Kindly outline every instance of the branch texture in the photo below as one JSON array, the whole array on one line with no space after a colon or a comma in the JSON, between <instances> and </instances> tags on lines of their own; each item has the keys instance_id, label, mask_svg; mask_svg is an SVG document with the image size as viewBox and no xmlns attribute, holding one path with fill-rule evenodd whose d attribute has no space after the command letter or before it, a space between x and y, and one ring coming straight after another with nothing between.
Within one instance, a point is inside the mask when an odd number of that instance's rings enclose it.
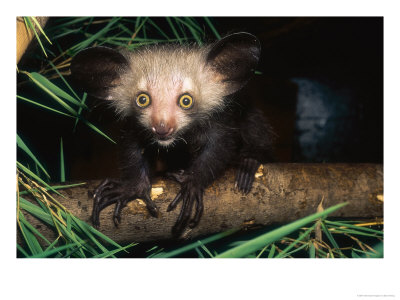
<instances>
[{"instance_id":1,"label":"branch texture","mask_svg":"<svg viewBox=\"0 0 400 300\"><path fill-rule=\"evenodd\" d=\"M251 193L244 195L234 189L234 170L229 170L206 190L204 197L204 214L198 226L185 232L183 236L192 238L202 235L223 231L231 228L246 227L254 225L284 224L316 212L319 204L323 198L322 206L326 208L342 202L350 202L348 205L331 215L335 217L356 218L374 218L383 216L383 166L376 164L266 164L259 168ZM172 212L166 212L168 204L172 201L179 190L179 184L171 181L159 178L152 184L152 198L160 210L160 214L158 218L151 217L142 201L138 200L131 201L123 210L121 223L117 229L112 220L114 205L103 210L100 215L100 226L99 230L118 242L140 242L162 240L172 238L171 229L177 219L180 209L180 205ZM74 215L91 224L90 219L93 200L87 193L96 189L101 180L93 180L83 186L61 190L67 199L56 196L57 200L67 207ZM34 225L44 227L33 217L29 219Z\"/></svg>"}]
</instances>

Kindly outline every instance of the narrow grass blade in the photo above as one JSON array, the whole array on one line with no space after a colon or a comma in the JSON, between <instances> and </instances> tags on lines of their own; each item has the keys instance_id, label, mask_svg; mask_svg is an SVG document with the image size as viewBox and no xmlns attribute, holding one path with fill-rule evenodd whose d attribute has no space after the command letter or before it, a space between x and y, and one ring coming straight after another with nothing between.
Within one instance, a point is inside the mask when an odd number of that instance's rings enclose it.
<instances>
[{"instance_id":1,"label":"narrow grass blade","mask_svg":"<svg viewBox=\"0 0 400 300\"><path fill-rule=\"evenodd\" d=\"M33 255L41 253L43 251L37 239L33 233L22 223L20 223L20 228L22 235L23 236L28 247Z\"/></svg>"},{"instance_id":2,"label":"narrow grass blade","mask_svg":"<svg viewBox=\"0 0 400 300\"><path fill-rule=\"evenodd\" d=\"M17 166L20 170L24 172L35 179L37 181L44 185L50 190L63 197L64 197L63 195L58 192L49 185L39 177L23 165L17 161Z\"/></svg>"},{"instance_id":3,"label":"narrow grass blade","mask_svg":"<svg viewBox=\"0 0 400 300\"><path fill-rule=\"evenodd\" d=\"M208 17L204 17L204 19L216 37L217 39L221 39L221 36L220 35Z\"/></svg>"},{"instance_id":4,"label":"narrow grass blade","mask_svg":"<svg viewBox=\"0 0 400 300\"><path fill-rule=\"evenodd\" d=\"M30 19L30 17L24 17L25 21L26 20L25 24L28 24L28 29L30 29L34 34L36 38L36 39L40 46L45 56L47 57L47 54L42 43L38 34L36 30L34 25Z\"/></svg>"},{"instance_id":5,"label":"narrow grass blade","mask_svg":"<svg viewBox=\"0 0 400 300\"><path fill-rule=\"evenodd\" d=\"M75 97L75 99L79 99L78 95L76 93L68 83L64 77L59 71L57 67L50 61L48 61L51 66L56 72L62 80L66 86L72 93ZM82 107L87 109L87 106L82 102L76 101L80 104L79 105L81 109ZM67 95L69 96L68 93ZM60 94L59 96L61 96Z\"/></svg>"},{"instance_id":6,"label":"narrow grass blade","mask_svg":"<svg viewBox=\"0 0 400 300\"><path fill-rule=\"evenodd\" d=\"M339 227L342 227L349 228L362 231L366 231L372 233L383 235L383 232L378 230L373 229L364 227L341 222L326 220L324 222L329 225L332 226L336 227L336 228L344 230L345 229Z\"/></svg>"},{"instance_id":7,"label":"narrow grass blade","mask_svg":"<svg viewBox=\"0 0 400 300\"><path fill-rule=\"evenodd\" d=\"M269 243L272 243L281 238L304 226L318 218L326 216L332 212L341 208L348 203L342 203L326 209L322 212L316 213L307 217L301 219L284 226L262 235L243 244L218 255L217 258L225 258L242 257L250 254L260 249Z\"/></svg>"},{"instance_id":8,"label":"narrow grass blade","mask_svg":"<svg viewBox=\"0 0 400 300\"><path fill-rule=\"evenodd\" d=\"M30 256L18 243L17 246L17 250L21 252L24 257L28 257Z\"/></svg>"},{"instance_id":9,"label":"narrow grass blade","mask_svg":"<svg viewBox=\"0 0 400 300\"><path fill-rule=\"evenodd\" d=\"M205 258L201 251L197 248L195 248L196 253L198 254L199 258Z\"/></svg>"},{"instance_id":10,"label":"narrow grass blade","mask_svg":"<svg viewBox=\"0 0 400 300\"><path fill-rule=\"evenodd\" d=\"M150 18L148 19L148 23L154 27L168 42L170 39L166 33Z\"/></svg>"},{"instance_id":11,"label":"narrow grass blade","mask_svg":"<svg viewBox=\"0 0 400 300\"><path fill-rule=\"evenodd\" d=\"M82 107L87 108L87 106L83 104L78 100L73 97L42 75L38 73L34 72L31 72L29 77L33 80L38 83L45 88L59 97L60 97L79 107ZM65 80L64 78L64 82L66 82ZM67 86L69 86L68 84L67 82Z\"/></svg>"},{"instance_id":12,"label":"narrow grass blade","mask_svg":"<svg viewBox=\"0 0 400 300\"><path fill-rule=\"evenodd\" d=\"M89 228L90 226L86 223L73 216L71 216L72 220L74 221L74 225L78 226L87 237L104 253L108 252L108 250L94 237Z\"/></svg>"},{"instance_id":13,"label":"narrow grass blade","mask_svg":"<svg viewBox=\"0 0 400 300\"><path fill-rule=\"evenodd\" d=\"M176 20L176 22L178 22L186 26L189 30L194 38L198 44L198 45L202 45L203 43L203 42L200 36L196 30L191 23L189 23L185 21L180 18L175 18ZM186 35L185 34L185 39L187 39Z\"/></svg>"},{"instance_id":14,"label":"narrow grass blade","mask_svg":"<svg viewBox=\"0 0 400 300\"><path fill-rule=\"evenodd\" d=\"M82 122L85 123L85 124L96 132L103 136L110 141L115 144L116 144L116 142L108 136L95 126L91 123L88 121L84 119L81 119Z\"/></svg>"},{"instance_id":15,"label":"narrow grass blade","mask_svg":"<svg viewBox=\"0 0 400 300\"><path fill-rule=\"evenodd\" d=\"M208 257L212 257L210 258L214 257L214 256L204 244L199 240L197 241L200 246L203 250L204 251L210 256Z\"/></svg>"},{"instance_id":16,"label":"narrow grass blade","mask_svg":"<svg viewBox=\"0 0 400 300\"><path fill-rule=\"evenodd\" d=\"M315 226L315 223L313 226L308 229L302 234L299 237L299 238L294 241L281 252L275 257L278 258L285 257L283 256L287 253L300 242L306 238L306 237L310 235L310 233L314 230Z\"/></svg>"},{"instance_id":17,"label":"narrow grass blade","mask_svg":"<svg viewBox=\"0 0 400 300\"><path fill-rule=\"evenodd\" d=\"M276 248L275 244L272 244L271 247L271 249L269 253L268 258L273 258L276 250Z\"/></svg>"},{"instance_id":18,"label":"narrow grass blade","mask_svg":"<svg viewBox=\"0 0 400 300\"><path fill-rule=\"evenodd\" d=\"M316 256L316 250L314 245L311 241L309 244L309 257L311 258L315 258Z\"/></svg>"},{"instance_id":19,"label":"narrow grass blade","mask_svg":"<svg viewBox=\"0 0 400 300\"><path fill-rule=\"evenodd\" d=\"M30 17L34 22L39 29L42 34L47 40L51 45L52 43L45 33L41 26L35 17Z\"/></svg>"},{"instance_id":20,"label":"narrow grass blade","mask_svg":"<svg viewBox=\"0 0 400 300\"><path fill-rule=\"evenodd\" d=\"M54 248L54 247L59 241L59 237L58 237L43 251L49 251L49 250Z\"/></svg>"},{"instance_id":21,"label":"narrow grass blade","mask_svg":"<svg viewBox=\"0 0 400 300\"><path fill-rule=\"evenodd\" d=\"M54 254L58 253L67 249L71 249L78 246L76 243L70 243L56 248L45 251L44 251L41 253L32 256L29 258L43 258L48 257Z\"/></svg>"},{"instance_id":22,"label":"narrow grass blade","mask_svg":"<svg viewBox=\"0 0 400 300\"><path fill-rule=\"evenodd\" d=\"M60 180L61 182L65 182L65 167L64 158L63 145L63 141L61 137L60 142Z\"/></svg>"},{"instance_id":23,"label":"narrow grass blade","mask_svg":"<svg viewBox=\"0 0 400 300\"><path fill-rule=\"evenodd\" d=\"M50 215L41 208L34 204L21 197L19 198L20 202L20 209L23 209L40 220L52 226L54 225L53 220Z\"/></svg>"},{"instance_id":24,"label":"narrow grass blade","mask_svg":"<svg viewBox=\"0 0 400 300\"><path fill-rule=\"evenodd\" d=\"M61 99L48 88L35 78L39 78L39 76L32 76L32 74L28 72L22 71L20 72L28 75L28 76L34 83L48 94L55 100L63 107L74 116L77 116L77 112L71 107Z\"/></svg>"},{"instance_id":25,"label":"narrow grass blade","mask_svg":"<svg viewBox=\"0 0 400 300\"><path fill-rule=\"evenodd\" d=\"M344 257L344 255L340 249L340 248L335 240L333 236L326 226L323 220L321 223L322 229L325 234L326 235L333 246L339 253L342 256L340 257Z\"/></svg>"},{"instance_id":26,"label":"narrow grass blade","mask_svg":"<svg viewBox=\"0 0 400 300\"><path fill-rule=\"evenodd\" d=\"M68 114L65 113L52 108L39 103L28 99L24 97L17 95L17 98L33 104L37 106L41 107L53 112L69 117L75 118L75 116Z\"/></svg>"},{"instance_id":27,"label":"narrow grass blade","mask_svg":"<svg viewBox=\"0 0 400 300\"><path fill-rule=\"evenodd\" d=\"M66 228L68 232L71 232L72 224L71 214L67 213L66 216L66 220L67 226Z\"/></svg>"},{"instance_id":28,"label":"narrow grass blade","mask_svg":"<svg viewBox=\"0 0 400 300\"><path fill-rule=\"evenodd\" d=\"M69 49L75 53L76 53L83 49L88 47L100 37L104 35L110 30L111 30L112 26L120 20L122 18L112 18L106 26L95 34L93 35L89 38L84 41L77 44Z\"/></svg>"},{"instance_id":29,"label":"narrow grass blade","mask_svg":"<svg viewBox=\"0 0 400 300\"><path fill-rule=\"evenodd\" d=\"M32 225L26 220L22 212L20 210L19 215L20 222L22 222L25 226L27 228L33 233L42 239L48 244L50 245L50 243L45 236L44 236Z\"/></svg>"},{"instance_id":30,"label":"narrow grass blade","mask_svg":"<svg viewBox=\"0 0 400 300\"><path fill-rule=\"evenodd\" d=\"M166 19L171 28L172 31L175 36L178 40L181 45L182 43L182 42L181 38L178 33L170 17L166 17Z\"/></svg>"},{"instance_id":31,"label":"narrow grass blade","mask_svg":"<svg viewBox=\"0 0 400 300\"><path fill-rule=\"evenodd\" d=\"M89 225L88 226L88 227L91 233L93 233L93 234L107 242L116 247L121 248L121 246L110 238L97 230L93 227Z\"/></svg>"},{"instance_id":32,"label":"narrow grass blade","mask_svg":"<svg viewBox=\"0 0 400 300\"><path fill-rule=\"evenodd\" d=\"M104 258L112 256L115 257L114 255L122 251L126 251L126 249L130 248L136 245L137 245L137 243L135 244L130 244L124 247L123 247L106 252L100 254L92 257L95 258Z\"/></svg>"},{"instance_id":33,"label":"narrow grass blade","mask_svg":"<svg viewBox=\"0 0 400 300\"><path fill-rule=\"evenodd\" d=\"M90 19L90 17L77 17L79 18L73 17L69 17L64 20L60 19L58 20L60 24L58 25L53 26L48 30L53 31L63 28L66 28L71 25L75 25L79 23L82 23L88 19ZM58 24L57 20L56 21Z\"/></svg>"},{"instance_id":34,"label":"narrow grass blade","mask_svg":"<svg viewBox=\"0 0 400 300\"><path fill-rule=\"evenodd\" d=\"M308 243L306 243L297 248L293 250L288 252L280 258L288 257L295 253L300 251L307 247L308 245Z\"/></svg>"},{"instance_id":35,"label":"narrow grass blade","mask_svg":"<svg viewBox=\"0 0 400 300\"><path fill-rule=\"evenodd\" d=\"M25 152L40 168L45 174L48 177L46 178L50 178L50 176L46 170L43 166L35 156L26 145L17 133L17 146Z\"/></svg>"},{"instance_id":36,"label":"narrow grass blade","mask_svg":"<svg viewBox=\"0 0 400 300\"><path fill-rule=\"evenodd\" d=\"M78 110L78 118L76 118L73 130L73 132L75 132L77 124L78 124L79 119L83 118L82 117L81 115L82 111L82 107L81 106ZM87 97L87 93L85 92L82 97L82 99L81 103L84 104L85 104L86 99Z\"/></svg>"},{"instance_id":37,"label":"narrow grass blade","mask_svg":"<svg viewBox=\"0 0 400 300\"><path fill-rule=\"evenodd\" d=\"M160 253L160 254L154 256L154 257L159 258L167 258L177 256L181 254L199 247L199 242L195 242L180 248L173 250L169 252ZM240 229L232 229L227 231L213 235L205 239L201 240L201 244L206 244L223 238L232 234L238 231Z\"/></svg>"},{"instance_id":38,"label":"narrow grass blade","mask_svg":"<svg viewBox=\"0 0 400 300\"><path fill-rule=\"evenodd\" d=\"M55 190L60 189L64 189L78 186L87 184L84 181L83 183L79 183L66 185L54 185L50 187ZM19 191L19 195L23 195L30 194L30 192L28 191ZM42 187L46 190L50 190L46 187ZM32 189L32 191L38 191L38 189Z\"/></svg>"}]
</instances>

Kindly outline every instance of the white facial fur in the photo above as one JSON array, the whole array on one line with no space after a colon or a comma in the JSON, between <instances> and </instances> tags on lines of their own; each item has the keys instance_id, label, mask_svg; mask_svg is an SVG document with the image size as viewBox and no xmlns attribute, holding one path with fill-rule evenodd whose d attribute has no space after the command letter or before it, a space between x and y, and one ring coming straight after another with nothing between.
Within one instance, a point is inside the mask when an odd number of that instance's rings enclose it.
<instances>
[{"instance_id":1,"label":"white facial fur","mask_svg":"<svg viewBox=\"0 0 400 300\"><path fill-rule=\"evenodd\" d=\"M185 46L159 46L140 49L134 52L123 54L129 59L131 71L122 76L120 84L112 90L110 97L116 110L122 117L133 114L137 115L139 121L146 128L151 129L158 122L164 122L175 129L169 140L156 140L162 146L170 146L179 135L191 122L196 114L203 116L225 107L223 99L227 94L224 84L220 82L220 76L209 68L206 61L207 48L201 48ZM190 109L184 110L177 104L181 94L190 94L195 103ZM151 104L145 108L140 108L136 103L136 97L141 93L145 93L151 97Z\"/></svg>"}]
</instances>

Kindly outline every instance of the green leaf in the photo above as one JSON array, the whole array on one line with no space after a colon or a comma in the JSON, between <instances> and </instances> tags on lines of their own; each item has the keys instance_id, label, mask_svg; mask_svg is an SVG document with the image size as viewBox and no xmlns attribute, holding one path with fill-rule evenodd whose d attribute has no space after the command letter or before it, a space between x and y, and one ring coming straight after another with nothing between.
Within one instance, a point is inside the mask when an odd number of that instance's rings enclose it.
<instances>
[{"instance_id":1,"label":"green leaf","mask_svg":"<svg viewBox=\"0 0 400 300\"><path fill-rule=\"evenodd\" d=\"M41 77L41 74L35 73L39 75L40 76L36 76L37 75L32 76L32 74L28 72L22 71L20 72L23 73L27 75L34 83L48 94L75 117L77 116L77 112L71 107L66 103L50 90L46 84L42 84L41 82L36 79ZM46 81L48 81L47 78Z\"/></svg>"},{"instance_id":2,"label":"green leaf","mask_svg":"<svg viewBox=\"0 0 400 300\"><path fill-rule=\"evenodd\" d=\"M172 30L175 36L178 40L181 45L182 43L182 42L181 38L178 33L175 27L175 26L172 21L170 17L166 17L166 19Z\"/></svg>"},{"instance_id":3,"label":"green leaf","mask_svg":"<svg viewBox=\"0 0 400 300\"><path fill-rule=\"evenodd\" d=\"M324 222L329 225L337 227L340 229L342 230L346 230L343 228L339 228L340 227L345 227L354 229L362 231L365 231L378 234L383 236L383 232L381 231L361 226L352 225L347 223L335 221L325 220Z\"/></svg>"},{"instance_id":4,"label":"green leaf","mask_svg":"<svg viewBox=\"0 0 400 300\"><path fill-rule=\"evenodd\" d=\"M216 258L225 258L242 257L250 254L260 249L269 243L272 243L281 238L304 226L318 218L325 216L336 210L341 208L348 203L342 203L326 209L322 212L316 213L307 217L301 219L262 235L243 244L218 255Z\"/></svg>"},{"instance_id":5,"label":"green leaf","mask_svg":"<svg viewBox=\"0 0 400 300\"><path fill-rule=\"evenodd\" d=\"M272 244L271 247L271 249L269 253L268 258L273 258L276 250L276 248L275 244Z\"/></svg>"},{"instance_id":6,"label":"green leaf","mask_svg":"<svg viewBox=\"0 0 400 300\"><path fill-rule=\"evenodd\" d=\"M316 250L314 245L311 241L309 244L309 257L311 258L315 258L316 256Z\"/></svg>"},{"instance_id":7,"label":"green leaf","mask_svg":"<svg viewBox=\"0 0 400 300\"><path fill-rule=\"evenodd\" d=\"M78 52L83 49L88 47L93 43L100 37L107 33L115 23L116 23L122 18L112 18L110 22L102 29L92 36L86 40L79 43L69 49L75 53Z\"/></svg>"},{"instance_id":8,"label":"green leaf","mask_svg":"<svg viewBox=\"0 0 400 300\"><path fill-rule=\"evenodd\" d=\"M48 257L54 254L58 253L67 249L70 249L75 247L78 245L75 243L70 243L53 249L48 250L38 254L32 256L29 258L43 258Z\"/></svg>"},{"instance_id":9,"label":"green leaf","mask_svg":"<svg viewBox=\"0 0 400 300\"><path fill-rule=\"evenodd\" d=\"M32 177L37 181L44 185L50 190L63 197L64 197L63 195L58 192L49 185L39 177L23 165L17 161L17 166L20 170L24 172L28 175Z\"/></svg>"},{"instance_id":10,"label":"green leaf","mask_svg":"<svg viewBox=\"0 0 400 300\"><path fill-rule=\"evenodd\" d=\"M17 245L17 250L21 252L23 256L27 257L31 256L18 244Z\"/></svg>"},{"instance_id":11,"label":"green leaf","mask_svg":"<svg viewBox=\"0 0 400 300\"><path fill-rule=\"evenodd\" d=\"M345 257L341 250L330 231L329 231L324 222L323 220L321 223L321 225L322 229L325 234L326 235L333 246L339 253L341 257Z\"/></svg>"},{"instance_id":12,"label":"green leaf","mask_svg":"<svg viewBox=\"0 0 400 300\"><path fill-rule=\"evenodd\" d=\"M48 244L50 244L50 243L47 239L47 238L42 235L38 230L25 219L25 217L21 211L19 213L19 218L20 222L21 222L30 230L35 234L41 238Z\"/></svg>"},{"instance_id":13,"label":"green leaf","mask_svg":"<svg viewBox=\"0 0 400 300\"><path fill-rule=\"evenodd\" d=\"M289 245L281 252L275 257L278 258L284 257L284 255L288 252L300 242L306 238L306 237L310 235L311 231L315 229L316 224L313 225L313 226L308 229L302 234L299 237L299 238L294 241Z\"/></svg>"},{"instance_id":14,"label":"green leaf","mask_svg":"<svg viewBox=\"0 0 400 300\"><path fill-rule=\"evenodd\" d=\"M137 243L133 243L128 245L127 246L116 249L99 254L95 256L92 257L95 258L105 258L111 256L115 257L114 254L116 254L122 251L124 251L129 248L134 246L138 244Z\"/></svg>"},{"instance_id":15,"label":"green leaf","mask_svg":"<svg viewBox=\"0 0 400 300\"><path fill-rule=\"evenodd\" d=\"M30 18L31 17L24 17L25 22L27 29L28 29L32 30L42 50L46 57L47 57L47 54L42 43L34 25L33 24Z\"/></svg>"},{"instance_id":16,"label":"green leaf","mask_svg":"<svg viewBox=\"0 0 400 300\"><path fill-rule=\"evenodd\" d=\"M63 189L87 184L84 182L83 183L79 183L66 185L54 185L50 187L54 190L61 189ZM30 194L30 192L28 191L21 191L20 190L19 195L23 195ZM50 189L46 187L42 187L46 190L48 190ZM30 189L33 191L38 191L38 189Z\"/></svg>"},{"instance_id":17,"label":"green leaf","mask_svg":"<svg viewBox=\"0 0 400 300\"><path fill-rule=\"evenodd\" d=\"M50 177L50 176L46 170L35 156L30 150L19 136L17 133L17 146L25 152L41 169L45 174L49 179Z\"/></svg>"},{"instance_id":18,"label":"green leaf","mask_svg":"<svg viewBox=\"0 0 400 300\"><path fill-rule=\"evenodd\" d=\"M40 31L50 44L52 44L50 40L47 36L43 30L41 26L35 17L30 17L34 22L36 24Z\"/></svg>"},{"instance_id":19,"label":"green leaf","mask_svg":"<svg viewBox=\"0 0 400 300\"><path fill-rule=\"evenodd\" d=\"M80 118L82 118L81 116L82 108L81 106L78 110L78 116L80 117L76 118L73 130L75 133L76 127ZM81 103L84 104L85 104L85 102L87 97L87 93L85 92L82 97L82 99Z\"/></svg>"},{"instance_id":20,"label":"green leaf","mask_svg":"<svg viewBox=\"0 0 400 300\"><path fill-rule=\"evenodd\" d=\"M49 63L56 72L60 77L68 89L72 92L75 97L75 99L70 96L73 100L78 99L79 99L78 95L76 93L68 83L64 77L59 71L55 65L50 61L48 61ZM82 100L82 102L77 101L79 103L80 109L82 108L86 108L87 110L87 107ZM61 96L62 98L62 95L58 95ZM69 96L68 93L67 95Z\"/></svg>"},{"instance_id":21,"label":"green leaf","mask_svg":"<svg viewBox=\"0 0 400 300\"><path fill-rule=\"evenodd\" d=\"M65 113L52 108L39 103L28 99L24 97L17 95L17 99L18 98L25 101L33 104L46 109L63 115L69 117L75 118L75 116L71 115Z\"/></svg>"},{"instance_id":22,"label":"green leaf","mask_svg":"<svg viewBox=\"0 0 400 300\"><path fill-rule=\"evenodd\" d=\"M63 146L63 142L61 137L60 142L60 178L61 182L65 182L65 166L64 159Z\"/></svg>"},{"instance_id":23,"label":"green leaf","mask_svg":"<svg viewBox=\"0 0 400 300\"><path fill-rule=\"evenodd\" d=\"M35 72L31 72L33 73L28 73L31 75L27 75L36 83L39 83L41 87L42 86L47 90L62 98L79 107L87 108L87 106L83 104L78 100L73 97L63 90L47 79L47 78L40 74ZM64 78L64 82L66 82L65 80ZM67 82L67 86L69 86L68 84ZM57 70L55 67L54 68Z\"/></svg>"},{"instance_id":24,"label":"green leaf","mask_svg":"<svg viewBox=\"0 0 400 300\"><path fill-rule=\"evenodd\" d=\"M199 247L199 241L195 242L180 248L174 250L169 252L160 253L160 254L154 256L154 257L159 258L167 258L176 256L196 248ZM201 244L206 244L220 239L230 235L238 231L240 229L232 229L227 231L213 235L205 239L201 240Z\"/></svg>"},{"instance_id":25,"label":"green leaf","mask_svg":"<svg viewBox=\"0 0 400 300\"><path fill-rule=\"evenodd\" d=\"M208 17L204 17L205 20L208 25L213 32L217 39L221 39L221 36L220 35Z\"/></svg>"},{"instance_id":26,"label":"green leaf","mask_svg":"<svg viewBox=\"0 0 400 300\"><path fill-rule=\"evenodd\" d=\"M108 136L95 126L91 123L88 121L84 119L81 119L82 122L85 123L85 124L96 132L103 136L110 141L115 144L116 144L116 142Z\"/></svg>"},{"instance_id":27,"label":"green leaf","mask_svg":"<svg viewBox=\"0 0 400 300\"><path fill-rule=\"evenodd\" d=\"M33 233L28 229L26 227L23 223L20 222L20 230L29 249L33 255L41 253L43 251L37 239Z\"/></svg>"},{"instance_id":28,"label":"green leaf","mask_svg":"<svg viewBox=\"0 0 400 300\"><path fill-rule=\"evenodd\" d=\"M43 209L21 197L19 197L20 203L20 209L23 209L40 220L48 224L49 225L54 226L53 220L48 212L44 211Z\"/></svg>"}]
</instances>

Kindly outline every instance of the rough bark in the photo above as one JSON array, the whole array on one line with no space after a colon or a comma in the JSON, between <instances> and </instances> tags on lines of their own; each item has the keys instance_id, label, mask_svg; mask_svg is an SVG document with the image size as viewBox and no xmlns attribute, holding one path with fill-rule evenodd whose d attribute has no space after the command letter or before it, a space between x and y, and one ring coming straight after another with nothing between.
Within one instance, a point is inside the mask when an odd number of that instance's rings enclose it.
<instances>
[{"instance_id":1,"label":"rough bark","mask_svg":"<svg viewBox=\"0 0 400 300\"><path fill-rule=\"evenodd\" d=\"M22 17L17 17L17 63L18 63L24 53L32 40L34 36L34 34L27 29L24 22ZM38 22L41 26L43 28L47 22L49 18L50 17L36 17L36 18Z\"/></svg>"},{"instance_id":2,"label":"rough bark","mask_svg":"<svg viewBox=\"0 0 400 300\"><path fill-rule=\"evenodd\" d=\"M331 215L336 217L363 218L383 217L383 165L371 164L266 164L259 169L251 192L247 195L243 195L234 189L234 175L233 170L229 170L211 186L206 191L204 197L204 214L198 226L192 230L186 231L185 236L193 237L223 231L228 229L253 225L266 225L274 223L284 224L311 214L315 212L322 199L324 208L347 201L348 205ZM180 210L180 204L174 211L166 213L167 206L179 190L179 184L168 180L158 179L153 184L152 197L160 211L159 218L154 218L149 215L143 202L136 200L130 202L122 211L122 221L118 229L112 222L113 205L103 210L100 216L101 225L99 230L118 242L141 242L167 239L171 238L171 230ZM61 190L67 199L56 197L62 203L76 216L90 223L90 216L93 202L87 191L92 191L101 181L88 181L86 186ZM31 219L34 224L39 225L37 220Z\"/></svg>"}]
</instances>

